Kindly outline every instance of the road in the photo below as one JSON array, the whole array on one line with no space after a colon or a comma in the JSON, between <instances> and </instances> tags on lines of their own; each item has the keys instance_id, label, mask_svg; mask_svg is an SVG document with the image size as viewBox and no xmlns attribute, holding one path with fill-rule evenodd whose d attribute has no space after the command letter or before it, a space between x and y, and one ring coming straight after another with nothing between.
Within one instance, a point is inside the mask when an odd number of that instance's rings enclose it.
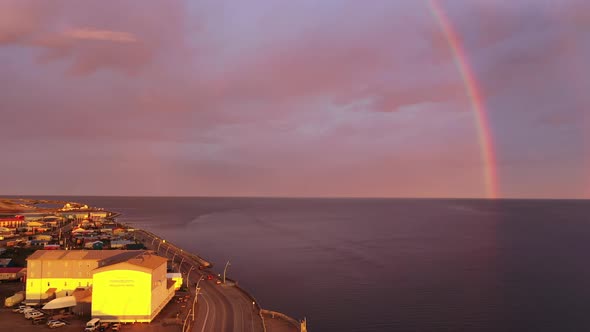
<instances>
[{"instance_id":1,"label":"road","mask_svg":"<svg viewBox=\"0 0 590 332\"><path fill-rule=\"evenodd\" d=\"M192 325L191 330L195 332L214 331L241 332L255 332L264 331L262 320L258 313L260 308L243 292L231 282L224 284L216 284L217 276L212 280L204 280L205 276L211 272L198 269L199 265L198 258L180 249L169 243L165 243L155 235L138 229L135 233L136 239L141 239L148 248L158 251L160 255L173 259L176 264L180 264L180 271L182 272L184 281L188 283L191 293L195 294L195 286L198 281L200 291L197 300L194 321L192 323L192 316L188 318ZM199 281L202 276L203 280Z\"/></svg>"}]
</instances>

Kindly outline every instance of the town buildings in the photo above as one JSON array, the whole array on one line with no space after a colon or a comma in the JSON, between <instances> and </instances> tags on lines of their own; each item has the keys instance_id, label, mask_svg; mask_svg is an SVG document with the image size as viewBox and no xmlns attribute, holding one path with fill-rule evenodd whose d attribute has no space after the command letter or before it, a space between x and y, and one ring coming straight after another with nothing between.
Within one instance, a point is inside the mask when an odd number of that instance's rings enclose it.
<instances>
[{"instance_id":1,"label":"town buildings","mask_svg":"<svg viewBox=\"0 0 590 332\"><path fill-rule=\"evenodd\" d=\"M0 267L0 281L15 280L21 279L25 274L27 270L21 267Z\"/></svg>"},{"instance_id":2,"label":"town buildings","mask_svg":"<svg viewBox=\"0 0 590 332\"><path fill-rule=\"evenodd\" d=\"M27 258L26 303L31 304L47 302L54 298L70 296L91 301L90 312L78 312L82 314L91 314L93 318L99 318L104 321L131 322L150 322L174 295L174 281L166 278L167 259L156 255L153 251L138 250L39 250Z\"/></svg>"},{"instance_id":3,"label":"town buildings","mask_svg":"<svg viewBox=\"0 0 590 332\"><path fill-rule=\"evenodd\" d=\"M7 218L0 218L0 227L2 227L14 229L21 227L25 224L25 217L21 215L16 215L18 216Z\"/></svg>"}]
</instances>

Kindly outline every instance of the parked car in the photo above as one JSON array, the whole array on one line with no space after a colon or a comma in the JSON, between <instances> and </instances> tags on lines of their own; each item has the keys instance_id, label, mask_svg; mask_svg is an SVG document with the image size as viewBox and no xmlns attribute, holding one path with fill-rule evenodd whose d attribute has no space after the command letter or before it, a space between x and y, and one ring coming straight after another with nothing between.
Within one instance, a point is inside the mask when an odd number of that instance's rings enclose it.
<instances>
[{"instance_id":1,"label":"parked car","mask_svg":"<svg viewBox=\"0 0 590 332\"><path fill-rule=\"evenodd\" d=\"M25 305L20 305L16 308L12 309L12 312L19 313L24 313L24 310L28 308L32 309L32 308Z\"/></svg>"},{"instance_id":2,"label":"parked car","mask_svg":"<svg viewBox=\"0 0 590 332\"><path fill-rule=\"evenodd\" d=\"M41 312L37 311L31 311L33 312L29 312L25 313L25 318L28 319L32 319L37 317L41 317L45 315Z\"/></svg>"},{"instance_id":3,"label":"parked car","mask_svg":"<svg viewBox=\"0 0 590 332\"><path fill-rule=\"evenodd\" d=\"M106 322L104 322L100 324L98 328L99 331L102 332L106 331L110 326L110 323Z\"/></svg>"},{"instance_id":4,"label":"parked car","mask_svg":"<svg viewBox=\"0 0 590 332\"><path fill-rule=\"evenodd\" d=\"M52 322L48 324L48 327L52 329L54 328L58 328L63 326L67 324L66 323L62 321L52 321Z\"/></svg>"},{"instance_id":5,"label":"parked car","mask_svg":"<svg viewBox=\"0 0 590 332\"><path fill-rule=\"evenodd\" d=\"M26 314L27 312L38 311L36 308L30 307L26 307L23 309L23 313Z\"/></svg>"},{"instance_id":6,"label":"parked car","mask_svg":"<svg viewBox=\"0 0 590 332\"><path fill-rule=\"evenodd\" d=\"M214 279L213 275L209 274L206 276L206 280L213 280Z\"/></svg>"},{"instance_id":7,"label":"parked car","mask_svg":"<svg viewBox=\"0 0 590 332\"><path fill-rule=\"evenodd\" d=\"M118 323L114 323L111 328L113 332L114 331L120 331L120 324Z\"/></svg>"}]
</instances>

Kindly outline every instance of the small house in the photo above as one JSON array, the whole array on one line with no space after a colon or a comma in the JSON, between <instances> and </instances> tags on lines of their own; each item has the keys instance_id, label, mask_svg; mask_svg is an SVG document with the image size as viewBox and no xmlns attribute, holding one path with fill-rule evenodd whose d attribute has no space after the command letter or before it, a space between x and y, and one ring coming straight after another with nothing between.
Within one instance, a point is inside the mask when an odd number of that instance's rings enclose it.
<instances>
[{"instance_id":1,"label":"small house","mask_svg":"<svg viewBox=\"0 0 590 332\"><path fill-rule=\"evenodd\" d=\"M26 274L26 270L22 267L3 267L1 268L0 269L0 280L15 280L19 279L25 275Z\"/></svg>"}]
</instances>

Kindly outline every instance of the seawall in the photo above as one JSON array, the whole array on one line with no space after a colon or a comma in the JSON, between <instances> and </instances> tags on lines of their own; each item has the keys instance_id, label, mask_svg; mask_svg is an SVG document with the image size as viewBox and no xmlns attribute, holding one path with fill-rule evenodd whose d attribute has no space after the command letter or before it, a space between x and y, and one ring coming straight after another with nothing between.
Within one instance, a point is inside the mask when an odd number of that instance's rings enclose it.
<instances>
[{"instance_id":1,"label":"seawall","mask_svg":"<svg viewBox=\"0 0 590 332\"><path fill-rule=\"evenodd\" d=\"M253 302L256 307L257 314L262 323L262 330L265 332L278 332L287 331L291 332L300 331L300 324L297 320L282 313L268 310L262 308L254 296L238 285L238 282L229 278L226 278L236 289L252 302ZM183 254L188 256L205 269L213 266L213 264L197 254L188 252L168 241L164 242L155 234L145 230L135 228L136 239L138 236L144 240L144 245L151 247L155 251L157 241L162 241L160 246L163 244L166 248L166 252L182 252ZM272 317L273 321L267 324L266 319ZM277 324L276 320L284 321L284 323ZM127 227L134 228L129 225L124 225ZM165 254L163 255L166 257L169 255ZM164 251L162 246L161 250Z\"/></svg>"}]
</instances>

